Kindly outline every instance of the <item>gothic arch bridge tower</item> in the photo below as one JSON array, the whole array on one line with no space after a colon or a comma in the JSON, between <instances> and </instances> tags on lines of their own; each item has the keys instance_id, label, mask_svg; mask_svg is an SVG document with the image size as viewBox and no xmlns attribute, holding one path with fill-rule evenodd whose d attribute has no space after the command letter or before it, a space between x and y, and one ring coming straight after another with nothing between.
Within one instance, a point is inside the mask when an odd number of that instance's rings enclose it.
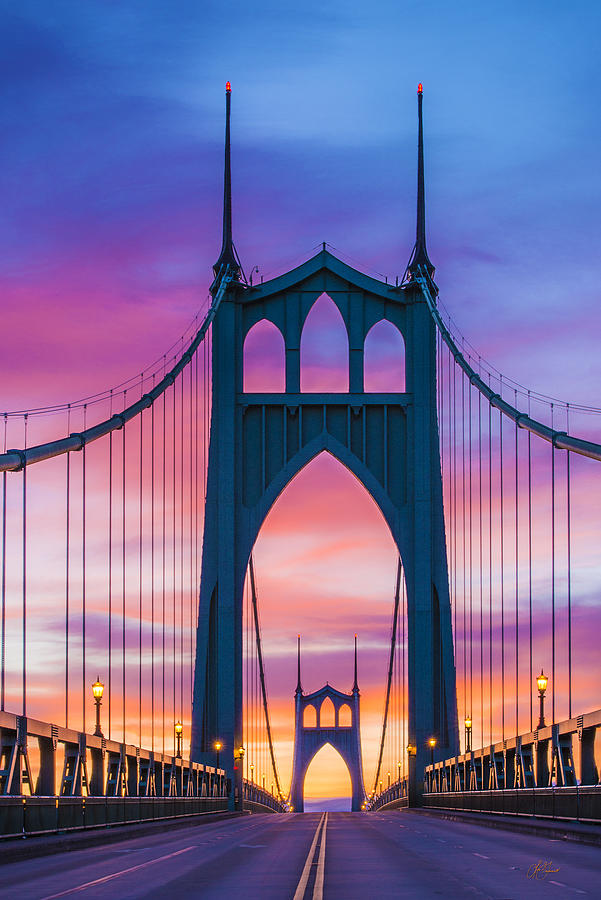
<instances>
[{"instance_id":1,"label":"gothic arch bridge tower","mask_svg":"<svg viewBox=\"0 0 601 900\"><path fill-rule=\"evenodd\" d=\"M416 243L402 285L397 287L373 279L345 264L324 248L297 268L258 286L246 284L232 238L230 154L230 89L226 88L226 136L222 251L214 269L213 297L219 299L212 331L212 410L192 722L192 759L211 762L216 738L224 744L221 759L234 783L234 803L241 803L242 772L234 763L234 749L243 743L242 642L243 587L251 550L271 506L293 477L320 452L328 451L357 477L382 511L403 562L407 590L408 736L416 751L413 790L419 792L419 776L430 759L427 738L437 736L436 755L445 758L457 752L458 738L455 676L445 540L437 415L435 327L415 272L426 272L431 282L434 271L426 250L421 85L418 94L418 190ZM324 292L335 302L345 324L349 343L349 391L344 393L302 393L300 389L300 342L304 322L313 304ZM279 328L285 345L285 390L281 393L243 393L243 351L246 334L263 318ZM401 393L365 393L362 349L369 329L383 318L397 327L405 342L405 390Z\"/></svg>"},{"instance_id":2,"label":"gothic arch bridge tower","mask_svg":"<svg viewBox=\"0 0 601 900\"><path fill-rule=\"evenodd\" d=\"M354 684L350 694L344 693L327 684L315 692L306 695L302 689L300 673L300 639L299 635L298 654L298 678L295 696L295 735L292 776L289 801L294 812L304 812L304 782L309 765L320 749L328 744L338 751L348 769L351 782L351 811L360 811L366 797L363 777L360 726L360 695L357 678L357 646L355 637L355 651ZM325 723L322 719L322 709L326 700L332 704L334 711L334 723ZM307 711L312 711L315 717L309 722L307 718ZM343 722L341 718L341 711L347 711L348 718Z\"/></svg>"}]
</instances>

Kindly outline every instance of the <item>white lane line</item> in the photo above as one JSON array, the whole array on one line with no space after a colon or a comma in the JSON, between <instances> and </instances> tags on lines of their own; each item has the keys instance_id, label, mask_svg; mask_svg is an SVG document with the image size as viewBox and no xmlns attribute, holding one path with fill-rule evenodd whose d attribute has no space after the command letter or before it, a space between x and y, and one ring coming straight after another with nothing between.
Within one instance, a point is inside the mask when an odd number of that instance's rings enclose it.
<instances>
[{"instance_id":1,"label":"white lane line","mask_svg":"<svg viewBox=\"0 0 601 900\"><path fill-rule=\"evenodd\" d=\"M132 872L137 871L150 865L178 856L196 847L193 845L160 857L156 858L137 865L74 887L61 892L46 896L42 900L51 900L71 894L79 892L91 887L103 884L113 879Z\"/></svg>"},{"instance_id":2,"label":"white lane line","mask_svg":"<svg viewBox=\"0 0 601 900\"><path fill-rule=\"evenodd\" d=\"M328 820L328 814L326 811L322 832L318 862L316 877L313 893L313 900L323 900L324 879L325 865L325 857L326 835Z\"/></svg>"},{"instance_id":3,"label":"white lane line","mask_svg":"<svg viewBox=\"0 0 601 900\"><path fill-rule=\"evenodd\" d=\"M473 855L477 856L484 859L489 859L491 858L487 856L476 852L473 852Z\"/></svg>"},{"instance_id":4,"label":"white lane line","mask_svg":"<svg viewBox=\"0 0 601 900\"><path fill-rule=\"evenodd\" d=\"M293 900L303 900L306 887L309 877L314 854L321 828L327 814L323 812L317 827L309 850L299 882L294 895Z\"/></svg>"},{"instance_id":5,"label":"white lane line","mask_svg":"<svg viewBox=\"0 0 601 900\"><path fill-rule=\"evenodd\" d=\"M568 886L564 883L563 883L556 881L550 880L549 883L559 886L565 887Z\"/></svg>"}]
</instances>

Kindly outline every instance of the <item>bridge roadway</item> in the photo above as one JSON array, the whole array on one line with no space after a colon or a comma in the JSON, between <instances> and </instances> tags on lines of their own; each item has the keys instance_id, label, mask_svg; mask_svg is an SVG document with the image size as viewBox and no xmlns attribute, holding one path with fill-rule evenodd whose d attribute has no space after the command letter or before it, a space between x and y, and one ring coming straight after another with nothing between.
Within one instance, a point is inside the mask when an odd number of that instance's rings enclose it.
<instances>
[{"instance_id":1,"label":"bridge roadway","mask_svg":"<svg viewBox=\"0 0 601 900\"><path fill-rule=\"evenodd\" d=\"M85 898L182 898L262 900L356 900L388 898L538 898L601 897L601 852L600 848L432 818L413 813L395 811L369 814L350 813L259 815L173 829L103 845L101 833L96 846L3 865L0 869L0 897L38 900L77 896ZM544 877L527 877L538 862L554 870Z\"/></svg>"}]
</instances>

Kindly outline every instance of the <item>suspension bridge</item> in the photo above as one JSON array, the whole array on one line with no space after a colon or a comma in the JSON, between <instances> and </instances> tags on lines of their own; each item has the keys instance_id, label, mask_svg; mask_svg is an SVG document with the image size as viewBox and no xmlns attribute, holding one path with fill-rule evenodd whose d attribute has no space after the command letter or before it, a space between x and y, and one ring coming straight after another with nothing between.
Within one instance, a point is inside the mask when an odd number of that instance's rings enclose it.
<instances>
[{"instance_id":1,"label":"suspension bridge","mask_svg":"<svg viewBox=\"0 0 601 900\"><path fill-rule=\"evenodd\" d=\"M422 88L418 90L417 239L406 270L393 281L379 280L347 264L326 244L297 268L257 285L247 278L233 242L230 146L231 88L227 83L223 239L208 300L177 343L140 374L107 391L62 405L3 413L0 664L0 827L6 837L230 811L279 812L302 809L304 773L314 754L327 742L337 747L352 772L353 809L385 815L398 808L532 815L591 824L601 820L599 656L590 654L586 637L599 628L599 524L591 499L601 473L600 410L543 396L503 376L466 342L443 306L426 246ZM260 576L252 560L256 538L274 501L302 468L326 451L352 472L378 505L398 550L397 572L391 571L390 649L382 662L382 727L373 771L365 769L361 748L357 667L351 692L329 686L305 695L300 671L289 719L296 727L292 786L282 783L272 731L260 618ZM305 320L317 299L325 294L337 307L348 335L348 390L333 393L302 390L300 347ZM245 340L265 320L277 329L283 344L283 389L260 393L245 390ZM366 390L364 349L371 328L383 322L400 337L404 389L387 392ZM323 882L327 815L319 819L295 897ZM335 723L324 726L319 715L326 700L336 707Z\"/></svg>"}]
</instances>

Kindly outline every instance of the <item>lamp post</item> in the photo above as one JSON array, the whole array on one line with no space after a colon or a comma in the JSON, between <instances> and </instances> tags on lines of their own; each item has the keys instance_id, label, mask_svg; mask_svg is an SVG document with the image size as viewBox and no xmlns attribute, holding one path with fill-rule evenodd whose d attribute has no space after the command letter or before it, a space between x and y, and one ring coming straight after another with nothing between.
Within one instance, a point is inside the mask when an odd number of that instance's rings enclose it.
<instances>
[{"instance_id":1,"label":"lamp post","mask_svg":"<svg viewBox=\"0 0 601 900\"><path fill-rule=\"evenodd\" d=\"M471 739L472 721L471 716L467 715L464 721L465 729L466 753L471 752Z\"/></svg>"},{"instance_id":2,"label":"lamp post","mask_svg":"<svg viewBox=\"0 0 601 900\"><path fill-rule=\"evenodd\" d=\"M254 784L254 764L251 763L250 766L251 783Z\"/></svg>"},{"instance_id":3,"label":"lamp post","mask_svg":"<svg viewBox=\"0 0 601 900\"><path fill-rule=\"evenodd\" d=\"M548 683L548 677L544 673L541 667L541 672L536 680L539 693L540 706L539 719L537 729L545 728L544 711L544 698Z\"/></svg>"},{"instance_id":4,"label":"lamp post","mask_svg":"<svg viewBox=\"0 0 601 900\"><path fill-rule=\"evenodd\" d=\"M104 684L100 680L98 675L97 680L92 686L92 690L95 703L96 717L95 736L103 737L100 722L100 708L102 701L103 692L104 688Z\"/></svg>"},{"instance_id":5,"label":"lamp post","mask_svg":"<svg viewBox=\"0 0 601 900\"><path fill-rule=\"evenodd\" d=\"M176 757L181 759L181 747L183 728L182 722L178 720L175 724L174 728L176 737Z\"/></svg>"},{"instance_id":6,"label":"lamp post","mask_svg":"<svg viewBox=\"0 0 601 900\"><path fill-rule=\"evenodd\" d=\"M431 755L431 764L433 767L434 763L434 749L435 747L437 742L435 737L431 737L430 739L429 737L428 743L430 747Z\"/></svg>"},{"instance_id":7,"label":"lamp post","mask_svg":"<svg viewBox=\"0 0 601 900\"><path fill-rule=\"evenodd\" d=\"M401 772L402 764L400 760L397 764L398 774L398 780L400 783L401 779Z\"/></svg>"},{"instance_id":8,"label":"lamp post","mask_svg":"<svg viewBox=\"0 0 601 900\"><path fill-rule=\"evenodd\" d=\"M213 745L214 749L216 752L216 768L219 769L219 755L221 750L223 746L222 742L218 740L216 740Z\"/></svg>"},{"instance_id":9,"label":"lamp post","mask_svg":"<svg viewBox=\"0 0 601 900\"><path fill-rule=\"evenodd\" d=\"M387 788L390 788L391 784L391 773L389 772L387 772Z\"/></svg>"}]
</instances>

